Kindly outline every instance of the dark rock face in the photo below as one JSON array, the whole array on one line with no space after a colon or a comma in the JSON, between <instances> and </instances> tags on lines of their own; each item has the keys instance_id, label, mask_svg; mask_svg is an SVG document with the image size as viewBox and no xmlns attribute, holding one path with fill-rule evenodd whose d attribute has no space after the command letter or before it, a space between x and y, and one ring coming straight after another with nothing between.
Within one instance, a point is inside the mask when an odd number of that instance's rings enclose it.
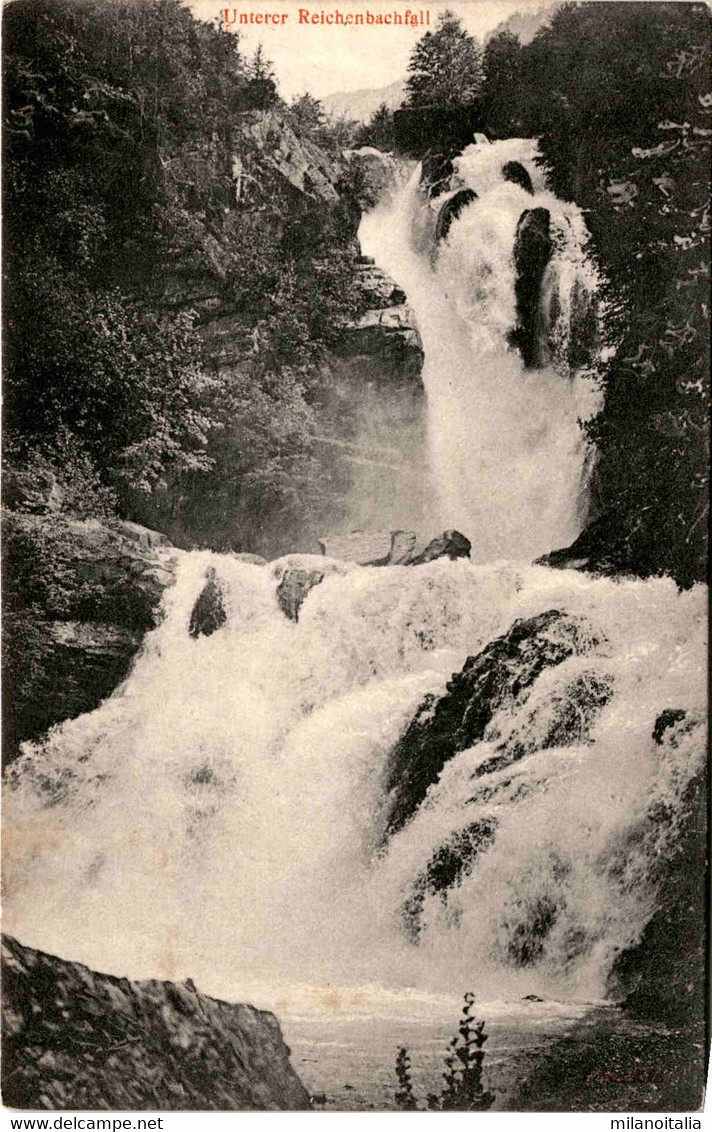
<instances>
[{"instance_id":1,"label":"dark rock face","mask_svg":"<svg viewBox=\"0 0 712 1132\"><path fill-rule=\"evenodd\" d=\"M441 208L437 218L435 233L436 242L440 242L446 238L453 222L460 216L462 212L470 203L478 198L478 194L473 189L462 189L455 193Z\"/></svg>"},{"instance_id":2,"label":"dark rock face","mask_svg":"<svg viewBox=\"0 0 712 1132\"><path fill-rule=\"evenodd\" d=\"M637 843L659 827L670 828L669 848L664 857L655 861L655 878L658 887L655 912L647 924L639 941L620 954L610 972L608 994L622 1001L623 1009L634 1018L701 1028L705 1018L705 974L706 970L705 913L707 902L707 773L702 759L701 768L690 780L681 796L679 808L658 804L646 815L642 828L633 832ZM693 731L699 731L700 745L704 751L704 720L689 715L681 709L666 709L656 718L651 738L657 745L674 749Z\"/></svg>"},{"instance_id":3,"label":"dark rock face","mask_svg":"<svg viewBox=\"0 0 712 1132\"><path fill-rule=\"evenodd\" d=\"M438 894L444 905L448 903L448 891L459 884L465 876L470 875L477 859L494 841L496 832L496 822L491 818L484 818L456 831L437 849L424 869L415 877L412 894L404 904L400 914L407 934L412 942L416 942L421 930L421 916L426 895Z\"/></svg>"},{"instance_id":4,"label":"dark rock face","mask_svg":"<svg viewBox=\"0 0 712 1132\"><path fill-rule=\"evenodd\" d=\"M118 523L109 526L96 520L74 520L55 515L8 514L4 516L4 653L5 709L3 719L3 754L6 764L16 756L18 742L37 738L51 726L94 709L125 679L146 631L159 625L162 593L175 582L176 559L165 546L166 537L136 524Z\"/></svg>"},{"instance_id":5,"label":"dark rock face","mask_svg":"<svg viewBox=\"0 0 712 1132\"><path fill-rule=\"evenodd\" d=\"M189 635L194 639L200 636L210 636L227 622L227 615L224 605L222 586L217 578L215 568L210 568L207 572L205 586L196 600L191 614L189 626Z\"/></svg>"},{"instance_id":6,"label":"dark rock face","mask_svg":"<svg viewBox=\"0 0 712 1132\"><path fill-rule=\"evenodd\" d=\"M640 573L639 565L645 554L645 545L651 533L645 526L644 515L622 515L606 511L588 524L571 546L552 551L536 560L535 564L558 569L575 569L607 575L613 575L627 572Z\"/></svg>"},{"instance_id":7,"label":"dark rock face","mask_svg":"<svg viewBox=\"0 0 712 1132\"><path fill-rule=\"evenodd\" d=\"M523 723L502 737L493 727L486 731L485 740L497 743L495 756L478 766L472 777L477 778L501 770L538 750L588 743L592 724L613 693L613 684L590 671L578 676L560 692L548 698L546 702L531 711ZM471 801L480 800L481 796L476 790Z\"/></svg>"},{"instance_id":8,"label":"dark rock face","mask_svg":"<svg viewBox=\"0 0 712 1132\"><path fill-rule=\"evenodd\" d=\"M449 759L482 739L494 714L507 703L525 699L541 672L573 656L582 654L598 643L581 621L557 610L551 610L534 618L515 621L507 633L491 642L482 652L467 659L462 670L448 681L446 694L439 698L428 694L389 757L386 786L390 794L387 833L393 833L402 827L414 813Z\"/></svg>"},{"instance_id":9,"label":"dark rock face","mask_svg":"<svg viewBox=\"0 0 712 1132\"><path fill-rule=\"evenodd\" d=\"M343 151L343 156L353 169L357 170L360 178L359 202L363 208L373 208L387 191L396 185L397 163L391 155L372 147L363 147L359 149Z\"/></svg>"},{"instance_id":10,"label":"dark rock face","mask_svg":"<svg viewBox=\"0 0 712 1132\"><path fill-rule=\"evenodd\" d=\"M532 180L526 168L520 163L516 161L509 161L502 168L502 173L504 180L518 185L531 195L534 195Z\"/></svg>"},{"instance_id":11,"label":"dark rock face","mask_svg":"<svg viewBox=\"0 0 712 1132\"><path fill-rule=\"evenodd\" d=\"M371 257L358 256L355 263L355 280L364 302L370 310L381 310L397 306L403 306L406 302L406 295L386 272L376 266ZM359 325L356 323L348 325Z\"/></svg>"},{"instance_id":12,"label":"dark rock face","mask_svg":"<svg viewBox=\"0 0 712 1132\"><path fill-rule=\"evenodd\" d=\"M288 618L296 623L299 619L299 611L310 590L323 581L325 574L316 570L307 570L296 568L286 570L276 590L277 597L280 607Z\"/></svg>"},{"instance_id":13,"label":"dark rock face","mask_svg":"<svg viewBox=\"0 0 712 1132\"><path fill-rule=\"evenodd\" d=\"M432 198L439 196L443 192L448 191L454 168L451 160L446 154L431 151L423 158L421 166L420 185L422 191Z\"/></svg>"},{"instance_id":14,"label":"dark rock face","mask_svg":"<svg viewBox=\"0 0 712 1132\"><path fill-rule=\"evenodd\" d=\"M516 274L515 289L518 325L509 338L519 349L525 364L529 368L541 365L539 310L541 286L544 272L553 252L553 243L550 233L550 212L543 207L522 212L517 228L514 250L514 257Z\"/></svg>"},{"instance_id":15,"label":"dark rock face","mask_svg":"<svg viewBox=\"0 0 712 1132\"><path fill-rule=\"evenodd\" d=\"M410 561L410 565L419 565L427 563L441 557L446 557L452 560L462 557L470 557L471 543L466 537L456 530L450 529L434 539L427 545L423 551Z\"/></svg>"},{"instance_id":16,"label":"dark rock face","mask_svg":"<svg viewBox=\"0 0 712 1132\"><path fill-rule=\"evenodd\" d=\"M226 1003L199 993L189 979L186 983L150 981L135 982L93 972L86 967L25 947L10 937L3 937L3 1098L6 1105L16 1109L158 1111L238 1110L285 1111L310 1109L309 1096L294 1072L276 1016L248 1005Z\"/></svg>"},{"instance_id":17,"label":"dark rock face","mask_svg":"<svg viewBox=\"0 0 712 1132\"><path fill-rule=\"evenodd\" d=\"M357 321L345 324L338 345L330 352L329 365L338 375L346 367L353 382L358 378L366 385L371 381L377 381L379 385L406 384L418 395L422 395L421 373L424 357L420 336L412 309L404 304L401 291L393 284L390 291L391 307L378 306L365 312ZM412 396L411 389L406 389L407 393Z\"/></svg>"}]
</instances>

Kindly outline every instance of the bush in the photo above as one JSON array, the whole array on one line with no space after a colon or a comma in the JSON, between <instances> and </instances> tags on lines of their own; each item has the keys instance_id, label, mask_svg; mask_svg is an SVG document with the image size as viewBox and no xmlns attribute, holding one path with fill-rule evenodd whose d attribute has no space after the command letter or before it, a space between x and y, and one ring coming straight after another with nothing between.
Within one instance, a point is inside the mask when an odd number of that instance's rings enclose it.
<instances>
[{"instance_id":1,"label":"bush","mask_svg":"<svg viewBox=\"0 0 712 1132\"><path fill-rule=\"evenodd\" d=\"M496 1096L484 1088L482 1081L483 1060L485 1055L482 1047L488 1039L484 1031L485 1021L476 1021L470 1016L476 998L469 991L464 997L464 1005L458 1031L449 1044L448 1053L444 1059L446 1071L443 1075L445 1086L439 1095L428 1094L426 1106L428 1111L486 1111L491 1107ZM401 1111L421 1111L413 1089L410 1074L410 1061L406 1047L399 1050L396 1060L395 1072L400 1086L395 1095L396 1104Z\"/></svg>"}]
</instances>

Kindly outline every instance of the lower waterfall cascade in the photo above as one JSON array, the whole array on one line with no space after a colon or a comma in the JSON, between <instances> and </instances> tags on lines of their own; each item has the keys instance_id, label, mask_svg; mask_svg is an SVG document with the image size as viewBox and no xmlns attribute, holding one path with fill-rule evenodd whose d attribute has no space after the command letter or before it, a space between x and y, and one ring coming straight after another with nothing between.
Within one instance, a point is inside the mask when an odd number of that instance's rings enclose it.
<instances>
[{"instance_id":1,"label":"lower waterfall cascade","mask_svg":"<svg viewBox=\"0 0 712 1132\"><path fill-rule=\"evenodd\" d=\"M165 621L149 635L126 683L97 710L55 728L9 767L5 799L5 928L24 942L106 971L133 977L193 977L206 992L231 997L238 985L422 987L423 992L514 997L527 993L580 1000L604 996L607 972L619 951L637 940L656 903L656 861L674 836L685 786L703 763L705 605L702 587L680 594L670 579L612 580L527 565L436 561L423 566L372 568L340 563L308 594L296 624L282 614L274 590L286 567L330 567L324 557L291 556L263 568L209 552L179 552L178 583L165 594ZM529 693L501 706L482 741L450 758L409 822L386 838L388 755L426 694L441 695L451 674L519 619L560 609L590 628L583 650L539 674ZM442 844L477 821L497 830L474 862L445 892L424 894L416 940L403 917L417 879ZM583 740L570 703L571 728L552 745L546 737L551 710L584 675L611 689ZM227 621L210 636L190 636L191 612L211 570L222 594ZM524 755L503 769L480 772L503 735L524 740ZM666 708L686 721L654 740L655 721ZM652 822L649 815L664 809L668 822Z\"/></svg>"},{"instance_id":2,"label":"lower waterfall cascade","mask_svg":"<svg viewBox=\"0 0 712 1132\"><path fill-rule=\"evenodd\" d=\"M208 551L160 550L177 560L177 583L164 593L164 620L148 635L125 683L94 711L64 723L24 749L6 773L4 813L5 927L23 943L122 977L193 978L205 993L275 1002L287 987L375 987L512 1000L527 994L578 1002L605 998L615 957L637 942L658 904L657 870L682 822L685 791L705 762L706 600L702 586L680 593L671 579L600 578L528 564L534 556L567 544L583 527L587 457L579 424L598 404L585 356L572 347L581 310L590 323L596 276L585 254L586 230L579 210L545 192L532 141L479 142L455 159L456 187L470 189L438 242L436 201L426 199L417 168L361 222L360 243L408 294L423 337L434 516L471 538L473 561L439 559L424 565L367 567L310 555L290 555L264 566ZM520 677L517 649L500 646L512 684L471 744L453 748L397 826L391 826L393 753L416 715L425 726L456 674L520 623L549 613L572 620L577 649ZM538 320L540 365L526 367L510 336L517 324L515 242L523 211L546 209L552 229L552 254L541 280ZM281 610L275 593L286 569L323 573L292 622ZM193 613L208 578L223 607L208 636L194 631ZM525 168L519 184L503 177L507 161ZM552 618L541 622L541 640L553 639Z\"/></svg>"}]
</instances>

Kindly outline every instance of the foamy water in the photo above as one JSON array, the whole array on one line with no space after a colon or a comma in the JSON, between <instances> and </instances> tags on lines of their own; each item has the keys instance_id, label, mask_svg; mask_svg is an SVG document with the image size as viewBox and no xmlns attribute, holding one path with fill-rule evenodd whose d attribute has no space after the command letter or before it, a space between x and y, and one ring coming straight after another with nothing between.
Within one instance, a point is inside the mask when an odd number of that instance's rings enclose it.
<instances>
[{"instance_id":1,"label":"foamy water","mask_svg":"<svg viewBox=\"0 0 712 1132\"><path fill-rule=\"evenodd\" d=\"M473 541L473 562L440 560L421 567L368 568L297 554L262 568L209 552L176 552L178 583L164 595L164 621L148 636L125 684L97 710L53 729L40 743L27 745L7 774L4 807L5 927L24 943L120 976L194 979L203 992L277 1010L301 1076L327 1107L390 1107L396 1049L409 1045L420 1095L436 1088L465 991L474 991L491 1035L487 1058L500 1093L521 1069L528 1049L541 1046L606 993L607 974L620 950L636 942L657 905L657 863L675 839L686 787L705 759L704 727L691 725L705 712L706 602L702 586L681 595L670 579L612 580L530 566L529 558L571 540L581 527L585 456L577 419L595 410L597 395L587 372L566 368L575 301L595 290L581 214L544 191L530 141L470 146L456 163L460 183L478 191L438 248L433 240L437 213L418 191L418 170L361 224L362 246L404 287L417 315L426 353L430 493L425 510L433 527L459 526ZM583 644L576 655L540 673L528 694L507 701L493 716L482 741L452 757L404 827L387 836L389 755L427 693L440 695L463 663L521 619L555 609L577 619ZM555 247L543 281L541 307L549 365L528 371L506 341L515 321L513 248L520 212L534 206L550 210ZM437 852L474 828L490 831L475 859L441 892L418 886ZM210 637L189 636L190 613L212 569L222 592L228 620ZM328 576L309 593L294 624L277 605L276 586L289 567L317 568ZM535 196L502 181L501 166L518 159L533 175ZM666 707L688 712L687 723L656 744L652 728ZM502 746L522 756L496 771L487 765ZM594 688L599 700L589 719L577 691ZM569 722L551 745L551 721L562 713Z\"/></svg>"},{"instance_id":2,"label":"foamy water","mask_svg":"<svg viewBox=\"0 0 712 1132\"><path fill-rule=\"evenodd\" d=\"M473 542L473 559L483 562L505 557L533 557L574 540L583 525L581 494L586 453L578 420L590 417L599 407L599 394L587 371L569 372L561 365L573 327L572 294L592 294L598 281L585 253L587 231L580 211L544 190L542 176L534 161L537 146L530 140L512 140L469 146L455 162L457 182L479 194L454 221L439 248L434 236L437 213L449 194L428 202L418 190L420 169L363 219L358 235L364 250L403 287L416 314L425 352L423 379L427 394L429 456L434 495L431 510L444 526L455 526L466 532ZM524 209L545 208L550 212L554 250L543 281L542 318L560 357L544 368L525 370L519 352L508 344L508 334L516 326L514 245L517 225ZM535 196L502 178L502 166L513 159L524 165L532 177Z\"/></svg>"},{"instance_id":3,"label":"foamy water","mask_svg":"<svg viewBox=\"0 0 712 1132\"><path fill-rule=\"evenodd\" d=\"M705 606L702 589L679 595L670 580L616 582L524 565L440 561L418 568L339 567L307 596L297 624L284 618L274 592L284 563L261 568L207 552L181 553L178 583L166 596L166 621L150 635L127 683L97 710L55 729L43 743L29 747L11 770L5 800L6 928L26 943L121 975L194 978L204 991L231 997L260 988L359 986L413 987L457 998L467 989L487 998L517 998L526 993L573 999L599 998L614 954L637 937L655 905L654 836L630 848L625 839L656 799L673 808L705 750L699 728L674 747L656 746L651 737L656 717L666 706L700 712L704 708ZM553 608L584 618L598 644L540 676L527 702L503 708L491 723L500 736L519 731L533 752L506 770L476 778L483 797L473 803L473 772L492 750L486 741L453 757L411 821L381 848L387 812L384 784L388 754L427 691L438 693L467 657L519 619ZM447 898L426 895L417 942L404 930L403 909L419 872L453 830L494 816L497 838ZM548 711L582 672L595 674L614 689L586 742L571 747L539 749ZM556 904L557 918L536 962L523 969L512 963L508 942L526 926L527 910L544 900ZM191 639L188 619L209 567L214 567L227 602L228 623L210 637Z\"/></svg>"}]
</instances>

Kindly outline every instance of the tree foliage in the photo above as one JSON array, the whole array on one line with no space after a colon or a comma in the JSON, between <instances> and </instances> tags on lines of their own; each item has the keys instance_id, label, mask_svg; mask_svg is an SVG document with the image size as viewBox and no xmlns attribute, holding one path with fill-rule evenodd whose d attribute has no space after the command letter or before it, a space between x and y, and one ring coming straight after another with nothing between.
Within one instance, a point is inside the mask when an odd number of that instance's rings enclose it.
<instances>
[{"instance_id":1,"label":"tree foliage","mask_svg":"<svg viewBox=\"0 0 712 1132\"><path fill-rule=\"evenodd\" d=\"M480 94L483 85L482 54L477 41L464 30L459 19L449 8L437 17L438 25L435 32L426 32L414 49L408 65L409 74L406 82L407 104L412 107L426 106L441 103L469 104Z\"/></svg>"},{"instance_id":2,"label":"tree foliage","mask_svg":"<svg viewBox=\"0 0 712 1132\"><path fill-rule=\"evenodd\" d=\"M595 480L598 508L616 517L610 528L618 531L609 550L620 567L644 574L669 572L684 586L706 574L709 372L709 167L712 101L709 79L709 14L698 4L603 4L567 5L535 39L529 48L529 78L543 104L540 147L550 183L559 195L574 199L585 209L594 251L603 273L608 360L599 369L605 406L586 429L600 456Z\"/></svg>"},{"instance_id":3,"label":"tree foliage","mask_svg":"<svg viewBox=\"0 0 712 1132\"><path fill-rule=\"evenodd\" d=\"M355 147L363 147L368 146L377 148L384 152L392 151L396 144L393 113L384 102L380 104L367 123L363 124L355 130L354 143Z\"/></svg>"},{"instance_id":4,"label":"tree foliage","mask_svg":"<svg viewBox=\"0 0 712 1132\"><path fill-rule=\"evenodd\" d=\"M438 26L434 32L427 32L415 46L408 65L409 74L406 83L406 102L394 113L394 139L396 148L420 159L429 151L437 151L452 156L472 140L473 133L481 127L481 98L484 82L482 51L476 39L467 33L451 10L447 9L438 16Z\"/></svg>"},{"instance_id":5,"label":"tree foliage","mask_svg":"<svg viewBox=\"0 0 712 1132\"><path fill-rule=\"evenodd\" d=\"M179 0L18 0L5 11L5 106L6 434L12 459L30 466L39 459L52 468L73 467L83 483L98 477L101 500L115 499L121 513L156 525L165 520L183 543L230 541L243 545L255 536L255 522L238 525L270 500L283 522L287 510L294 524L310 505L309 478L320 480L311 450L320 354L334 332L333 320L351 311L354 303L348 257L354 222L348 207L295 209L269 190L252 206L237 208L230 168L241 143L240 123L246 111L289 112L278 99L272 65L261 49L244 59L237 36L195 19ZM243 352L232 373L212 365L200 331L200 313L166 298L167 279L177 292L190 274L207 277L244 331ZM336 131L302 104L292 117L298 134L337 147Z\"/></svg>"}]
</instances>

